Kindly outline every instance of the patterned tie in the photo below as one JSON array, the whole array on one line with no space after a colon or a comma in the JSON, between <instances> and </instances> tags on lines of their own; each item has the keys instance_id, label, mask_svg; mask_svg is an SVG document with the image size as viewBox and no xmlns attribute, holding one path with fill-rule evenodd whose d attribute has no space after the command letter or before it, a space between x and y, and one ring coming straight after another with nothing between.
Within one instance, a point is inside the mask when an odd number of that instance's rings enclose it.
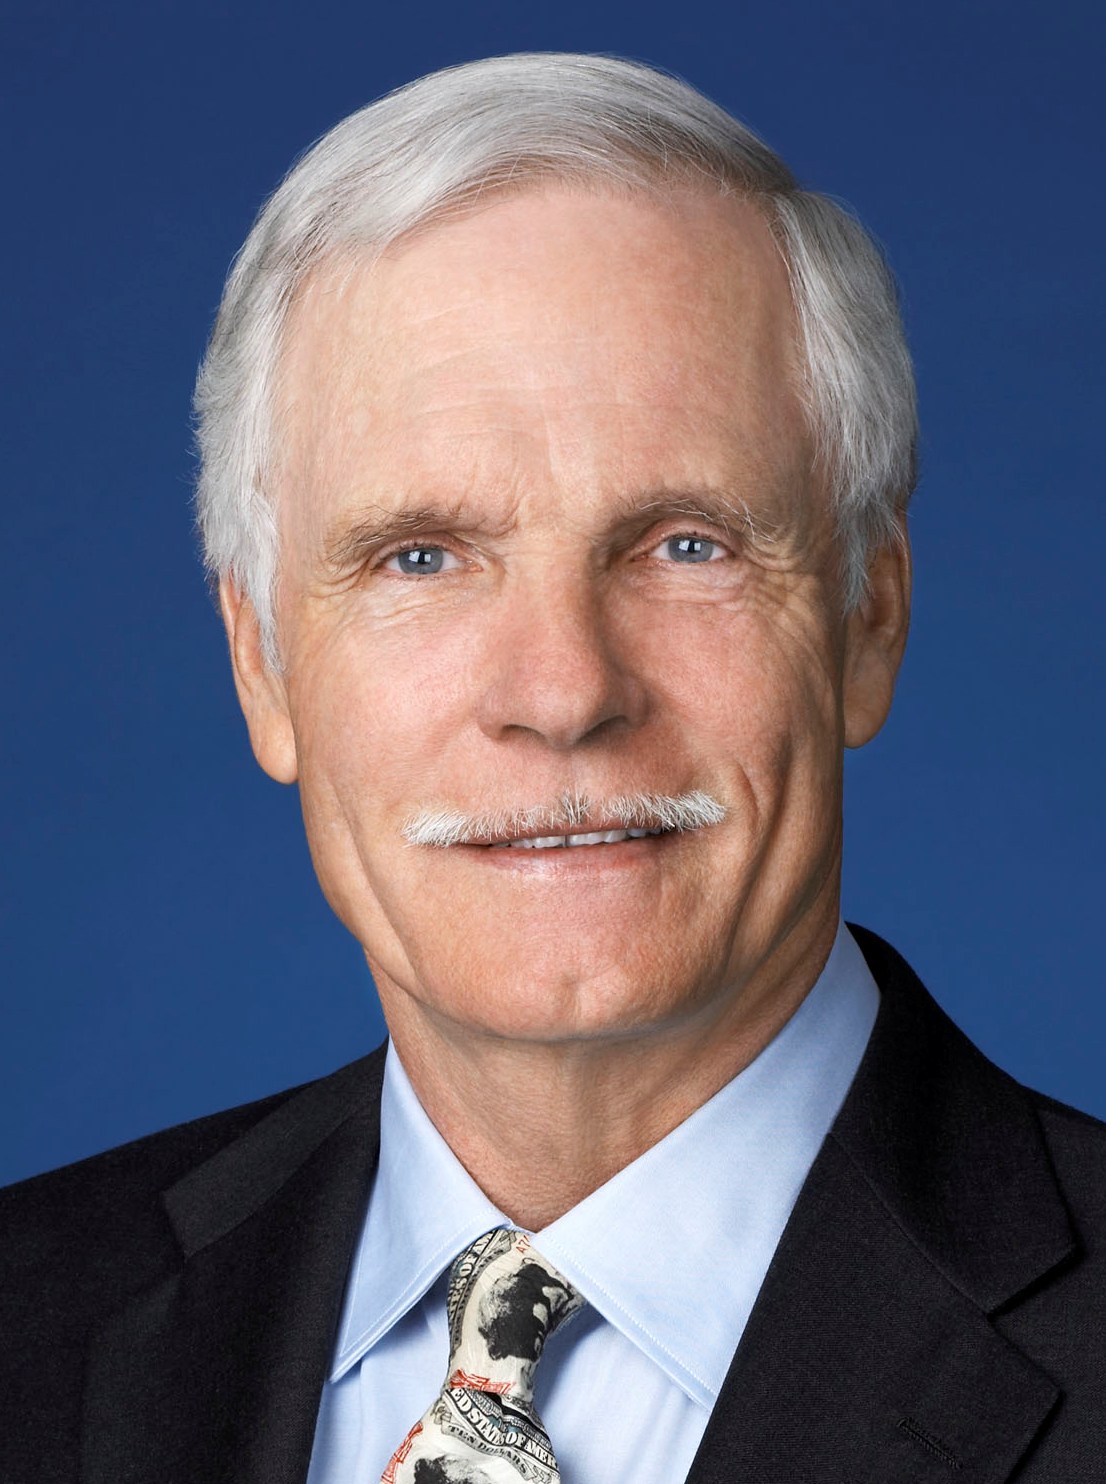
<instances>
[{"instance_id":1,"label":"patterned tie","mask_svg":"<svg viewBox=\"0 0 1106 1484\"><path fill-rule=\"evenodd\" d=\"M454 1263L449 1279L447 1305L451 1352L447 1377L442 1392L396 1450L381 1479L386 1484L558 1484L560 1473L550 1441L533 1406L534 1371L547 1337L586 1303L568 1281L531 1247L527 1235L499 1227L479 1237Z\"/></svg>"}]
</instances>

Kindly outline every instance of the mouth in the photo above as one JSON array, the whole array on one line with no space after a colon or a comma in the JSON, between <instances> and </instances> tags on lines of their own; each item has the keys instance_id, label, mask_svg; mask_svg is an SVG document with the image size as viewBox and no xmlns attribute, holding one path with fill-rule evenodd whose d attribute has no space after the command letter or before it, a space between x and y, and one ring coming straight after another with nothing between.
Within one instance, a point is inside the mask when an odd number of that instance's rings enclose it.
<instances>
[{"instance_id":1,"label":"mouth","mask_svg":"<svg viewBox=\"0 0 1106 1484\"><path fill-rule=\"evenodd\" d=\"M634 827L578 830L562 834L524 835L466 843L456 847L460 855L505 875L533 880L567 882L586 880L594 884L633 878L635 872L656 870L662 858L700 831L696 830Z\"/></svg>"},{"instance_id":2,"label":"mouth","mask_svg":"<svg viewBox=\"0 0 1106 1484\"><path fill-rule=\"evenodd\" d=\"M623 843L627 841L656 837L674 832L660 828L652 829L629 828L602 830L561 835L534 836L485 842L482 848L497 850L519 849L532 850L569 849L585 846L591 847Z\"/></svg>"}]
</instances>

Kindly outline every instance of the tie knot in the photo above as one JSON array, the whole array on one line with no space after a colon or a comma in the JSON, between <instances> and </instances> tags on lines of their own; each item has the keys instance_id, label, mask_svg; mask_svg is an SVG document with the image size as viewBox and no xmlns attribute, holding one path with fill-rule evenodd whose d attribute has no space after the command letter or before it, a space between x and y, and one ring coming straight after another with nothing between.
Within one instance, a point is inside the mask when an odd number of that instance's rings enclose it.
<instances>
[{"instance_id":1,"label":"tie knot","mask_svg":"<svg viewBox=\"0 0 1106 1484\"><path fill-rule=\"evenodd\" d=\"M511 1398L517 1404L531 1401L535 1367L548 1336L583 1306L584 1300L564 1276L533 1248L526 1233L499 1227L484 1234L459 1256L450 1273L447 1302L451 1352L448 1387L466 1387Z\"/></svg>"},{"instance_id":2,"label":"tie knot","mask_svg":"<svg viewBox=\"0 0 1106 1484\"><path fill-rule=\"evenodd\" d=\"M401 1443L384 1472L381 1484L558 1484L560 1474L552 1445L533 1406L533 1374L548 1336L582 1307L585 1301L564 1276L534 1249L526 1233L499 1227L482 1235L456 1259L450 1273L446 1300L451 1350L449 1371L442 1392Z\"/></svg>"}]
</instances>

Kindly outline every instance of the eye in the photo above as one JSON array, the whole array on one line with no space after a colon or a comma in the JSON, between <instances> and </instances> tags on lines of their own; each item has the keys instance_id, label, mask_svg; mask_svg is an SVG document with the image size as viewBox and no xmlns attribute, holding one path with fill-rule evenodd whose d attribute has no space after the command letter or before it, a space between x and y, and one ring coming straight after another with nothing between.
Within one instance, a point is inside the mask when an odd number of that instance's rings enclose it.
<instances>
[{"instance_id":1,"label":"eye","mask_svg":"<svg viewBox=\"0 0 1106 1484\"><path fill-rule=\"evenodd\" d=\"M726 555L726 549L717 541L691 533L682 533L668 538L653 549L650 555L660 555L661 559L684 565L708 563L720 560Z\"/></svg>"},{"instance_id":2,"label":"eye","mask_svg":"<svg viewBox=\"0 0 1106 1484\"><path fill-rule=\"evenodd\" d=\"M408 576L436 575L445 571L452 570L461 565L459 559L440 545L415 545L393 553L381 563L382 568Z\"/></svg>"}]
</instances>

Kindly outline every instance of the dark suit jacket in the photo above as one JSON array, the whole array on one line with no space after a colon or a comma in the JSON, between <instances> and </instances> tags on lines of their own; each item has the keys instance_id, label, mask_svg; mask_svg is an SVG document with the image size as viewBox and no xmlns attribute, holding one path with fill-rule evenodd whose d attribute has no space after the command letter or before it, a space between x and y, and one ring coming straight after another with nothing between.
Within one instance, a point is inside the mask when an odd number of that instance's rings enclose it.
<instances>
[{"instance_id":1,"label":"dark suit jacket","mask_svg":"<svg viewBox=\"0 0 1106 1484\"><path fill-rule=\"evenodd\" d=\"M1102 1484L1106 1479L1106 1126L1025 1090L995 1068L946 1019L901 958L874 935L855 931L883 994L875 1032L848 1098L810 1174L768 1274L688 1480L695 1484ZM314 1084L145 1139L0 1193L0 1484L303 1484L347 1269L378 1147L382 1050Z\"/></svg>"}]
</instances>

